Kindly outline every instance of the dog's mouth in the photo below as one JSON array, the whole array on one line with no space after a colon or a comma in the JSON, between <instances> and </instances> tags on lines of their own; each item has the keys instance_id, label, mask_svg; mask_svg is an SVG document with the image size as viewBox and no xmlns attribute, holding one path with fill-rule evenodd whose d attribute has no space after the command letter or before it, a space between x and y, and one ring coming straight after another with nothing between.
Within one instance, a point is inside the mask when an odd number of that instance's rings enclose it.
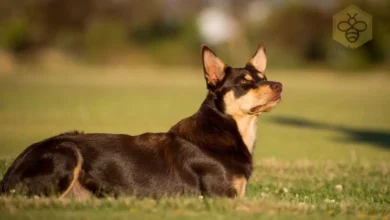
<instances>
[{"instance_id":1,"label":"dog's mouth","mask_svg":"<svg viewBox=\"0 0 390 220\"><path fill-rule=\"evenodd\" d=\"M273 97L266 103L265 104L256 106L250 109L249 114L254 115L258 114L262 112L267 112L271 110L281 99L281 94L279 93Z\"/></svg>"},{"instance_id":2,"label":"dog's mouth","mask_svg":"<svg viewBox=\"0 0 390 220\"><path fill-rule=\"evenodd\" d=\"M274 97L269 100L269 102L276 101L280 101L281 99L281 94L280 93L274 96Z\"/></svg>"}]
</instances>

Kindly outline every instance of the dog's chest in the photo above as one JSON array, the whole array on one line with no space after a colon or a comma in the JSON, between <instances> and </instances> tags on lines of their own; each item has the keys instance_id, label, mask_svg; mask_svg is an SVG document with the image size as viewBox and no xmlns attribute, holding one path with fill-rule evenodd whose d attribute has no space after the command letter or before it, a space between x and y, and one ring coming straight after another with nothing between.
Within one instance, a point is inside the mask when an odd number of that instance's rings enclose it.
<instances>
[{"instance_id":1,"label":"dog's chest","mask_svg":"<svg viewBox=\"0 0 390 220\"><path fill-rule=\"evenodd\" d=\"M257 130L257 117L255 116L245 116L243 117L235 117L239 132L243 141L248 149L249 152L252 153L256 140Z\"/></svg>"}]
</instances>

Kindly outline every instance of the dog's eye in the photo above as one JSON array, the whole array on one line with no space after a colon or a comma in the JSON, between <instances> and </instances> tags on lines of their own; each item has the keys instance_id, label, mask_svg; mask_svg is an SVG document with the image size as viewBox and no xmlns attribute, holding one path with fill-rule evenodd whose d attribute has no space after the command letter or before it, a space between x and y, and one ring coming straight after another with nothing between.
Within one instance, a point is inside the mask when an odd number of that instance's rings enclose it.
<instances>
[{"instance_id":1,"label":"dog's eye","mask_svg":"<svg viewBox=\"0 0 390 220\"><path fill-rule=\"evenodd\" d=\"M242 79L238 82L241 84L245 84L249 83L249 81L245 79Z\"/></svg>"}]
</instances>

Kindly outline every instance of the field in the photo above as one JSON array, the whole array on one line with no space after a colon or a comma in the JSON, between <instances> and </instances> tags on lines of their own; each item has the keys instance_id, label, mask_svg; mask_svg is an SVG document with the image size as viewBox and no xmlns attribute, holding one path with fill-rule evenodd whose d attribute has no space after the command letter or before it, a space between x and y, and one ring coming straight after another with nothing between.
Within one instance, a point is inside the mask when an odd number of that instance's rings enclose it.
<instances>
[{"instance_id":1,"label":"field","mask_svg":"<svg viewBox=\"0 0 390 220\"><path fill-rule=\"evenodd\" d=\"M10 198L0 197L0 219L19 218L23 219L38 218L104 219L111 218L156 219L160 218L183 219L213 218L218 219L251 219L255 217L321 219L329 217L342 219L349 218L390 218L390 90L388 73L381 72L353 75L320 70L290 71L270 69L267 74L269 79L281 81L284 86L283 100L272 113L262 115L259 121L258 139L254 157L255 171L248 187L246 199L238 200L186 198L168 198L159 200L127 198L98 200L92 199L86 202L63 200L52 198L27 199L17 196ZM197 110L206 93L201 69L132 68L120 67L69 67L40 71L30 68L18 70L15 74L0 77L0 178L12 160L27 146L46 137L66 131L77 129L81 131L137 134L148 131L165 131L182 118L190 115Z\"/></svg>"}]
</instances>

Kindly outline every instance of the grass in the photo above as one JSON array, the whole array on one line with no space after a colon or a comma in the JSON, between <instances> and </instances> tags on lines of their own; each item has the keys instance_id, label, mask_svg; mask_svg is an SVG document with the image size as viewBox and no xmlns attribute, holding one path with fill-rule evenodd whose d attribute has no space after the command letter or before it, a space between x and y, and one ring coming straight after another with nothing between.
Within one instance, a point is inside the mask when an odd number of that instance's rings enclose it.
<instances>
[{"instance_id":1,"label":"grass","mask_svg":"<svg viewBox=\"0 0 390 220\"><path fill-rule=\"evenodd\" d=\"M54 198L27 199L20 197L0 197L0 219L19 218L23 219L40 218L74 218L79 219L128 218L155 219L164 217L169 219L230 218L251 219L255 217L321 219L329 217L336 218L386 218L390 213L390 118L388 114L390 110L390 89L387 85L390 79L385 73L374 73L354 76L322 71L287 72L269 70L268 75L269 79L281 81L284 85L284 95L282 103L271 113L262 115L259 123L257 147L254 154L255 170L248 186L246 199L235 201L221 199L175 198L156 200L128 198L81 201L58 200ZM55 70L39 72L32 69L21 69L16 74L0 77L0 176L4 173L10 162L27 146L46 137L78 128L87 132L104 132L137 134L147 131L165 131L178 120L195 112L206 94L201 69L133 69L131 74L123 67L66 67Z\"/></svg>"}]
</instances>

